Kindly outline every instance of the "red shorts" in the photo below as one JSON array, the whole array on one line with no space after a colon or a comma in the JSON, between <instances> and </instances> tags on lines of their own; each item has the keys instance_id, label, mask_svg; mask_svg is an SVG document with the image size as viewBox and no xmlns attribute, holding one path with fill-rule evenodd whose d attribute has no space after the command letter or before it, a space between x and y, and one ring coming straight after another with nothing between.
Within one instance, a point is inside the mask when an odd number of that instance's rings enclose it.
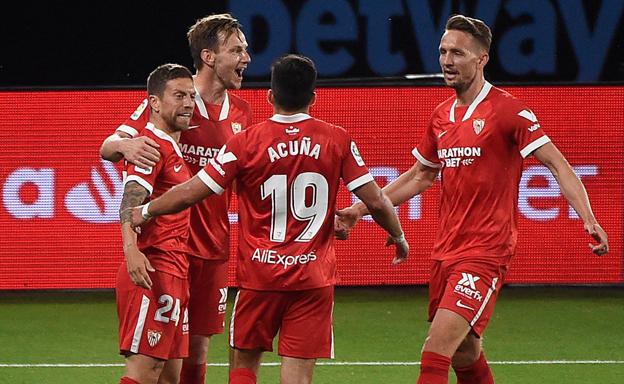
<instances>
[{"instance_id":1,"label":"red shorts","mask_svg":"<svg viewBox=\"0 0 624 384\"><path fill-rule=\"evenodd\" d=\"M432 321L438 308L443 308L458 314L468 321L474 333L480 337L485 329L492 315L497 297L507 271L507 264L497 260L483 259L469 259L442 261L433 261L429 286L429 321Z\"/></svg>"},{"instance_id":2,"label":"red shorts","mask_svg":"<svg viewBox=\"0 0 624 384\"><path fill-rule=\"evenodd\" d=\"M334 358L332 325L334 297L334 286L315 289L298 291L259 291L239 289L234 305L230 327L230 346L237 349L260 349L266 351L272 351L273 340L279 330L279 342L278 352L280 356L309 359L316 358Z\"/></svg>"},{"instance_id":3,"label":"red shorts","mask_svg":"<svg viewBox=\"0 0 624 384\"><path fill-rule=\"evenodd\" d=\"M188 280L158 271L149 273L153 285L150 290L134 285L128 274L125 261L120 267L117 274L116 289L116 298L119 327L120 354L140 354L164 360L188 357L188 317L187 313L188 295Z\"/></svg>"},{"instance_id":4,"label":"red shorts","mask_svg":"<svg viewBox=\"0 0 624 384\"><path fill-rule=\"evenodd\" d=\"M223 333L228 288L227 283L228 260L207 260L196 257L190 256L189 275L190 292L189 309L189 318L190 334L196 335L210 336L214 334L218 334Z\"/></svg>"}]
</instances>

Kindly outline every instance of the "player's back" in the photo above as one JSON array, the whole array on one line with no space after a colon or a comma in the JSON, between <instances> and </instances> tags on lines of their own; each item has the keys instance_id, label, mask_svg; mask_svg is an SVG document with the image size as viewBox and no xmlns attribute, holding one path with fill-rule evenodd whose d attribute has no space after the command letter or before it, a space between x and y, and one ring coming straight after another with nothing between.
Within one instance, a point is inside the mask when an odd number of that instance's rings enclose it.
<instances>
[{"instance_id":1,"label":"player's back","mask_svg":"<svg viewBox=\"0 0 624 384\"><path fill-rule=\"evenodd\" d=\"M290 116L278 115L241 133L239 140L240 148L234 151L238 157L237 188L240 199L239 263L244 263L239 270L239 282L243 287L253 289L306 289L327 286L336 282L335 258L333 240L333 221L336 197L341 177L354 188L372 179L357 153L357 149L344 129L313 118L304 113ZM226 164L228 152L222 154L221 163Z\"/></svg>"}]
</instances>

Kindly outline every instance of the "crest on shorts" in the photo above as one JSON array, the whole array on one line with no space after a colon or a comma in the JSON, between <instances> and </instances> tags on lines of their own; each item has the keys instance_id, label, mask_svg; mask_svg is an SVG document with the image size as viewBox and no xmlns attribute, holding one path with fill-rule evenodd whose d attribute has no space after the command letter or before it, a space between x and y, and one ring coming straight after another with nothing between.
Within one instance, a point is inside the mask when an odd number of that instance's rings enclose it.
<instances>
[{"instance_id":1,"label":"crest on shorts","mask_svg":"<svg viewBox=\"0 0 624 384\"><path fill-rule=\"evenodd\" d=\"M157 331L149 329L148 328L147 334L148 344L152 347L154 347L160 340L162 333L161 331Z\"/></svg>"},{"instance_id":2,"label":"crest on shorts","mask_svg":"<svg viewBox=\"0 0 624 384\"><path fill-rule=\"evenodd\" d=\"M236 122L232 122L231 125L232 130L234 134L235 134L239 133L242 129L242 125L240 123Z\"/></svg>"},{"instance_id":3,"label":"crest on shorts","mask_svg":"<svg viewBox=\"0 0 624 384\"><path fill-rule=\"evenodd\" d=\"M477 135L480 134L483 129L485 124L485 120L483 119L474 119L473 122L473 127L474 131Z\"/></svg>"}]
</instances>

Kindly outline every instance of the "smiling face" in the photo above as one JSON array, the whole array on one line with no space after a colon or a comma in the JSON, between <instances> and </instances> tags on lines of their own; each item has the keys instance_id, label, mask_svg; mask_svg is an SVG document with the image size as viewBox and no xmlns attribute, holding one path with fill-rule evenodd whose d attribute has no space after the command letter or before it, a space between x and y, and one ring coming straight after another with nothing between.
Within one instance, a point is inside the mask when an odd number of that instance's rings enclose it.
<instances>
[{"instance_id":1,"label":"smiling face","mask_svg":"<svg viewBox=\"0 0 624 384\"><path fill-rule=\"evenodd\" d=\"M220 43L216 51L209 51L208 60L208 65L213 69L215 76L225 89L240 89L243 77L243 72L251 60L250 56L247 51L248 45L244 34L241 30L237 30L226 36L220 36Z\"/></svg>"},{"instance_id":2,"label":"smiling face","mask_svg":"<svg viewBox=\"0 0 624 384\"><path fill-rule=\"evenodd\" d=\"M156 124L159 128L168 130L172 132L183 131L187 130L189 126L195 104L194 102L195 92L192 79L188 78L176 78L167 81L162 97L154 95L150 95L150 102L153 110L158 116L164 124Z\"/></svg>"},{"instance_id":3,"label":"smiling face","mask_svg":"<svg viewBox=\"0 0 624 384\"><path fill-rule=\"evenodd\" d=\"M478 41L468 33L457 30L447 30L442 37L439 48L439 61L444 77L446 85L453 88L458 92L466 91L476 80L483 76L483 69L488 60L489 56L485 49L479 45Z\"/></svg>"}]
</instances>

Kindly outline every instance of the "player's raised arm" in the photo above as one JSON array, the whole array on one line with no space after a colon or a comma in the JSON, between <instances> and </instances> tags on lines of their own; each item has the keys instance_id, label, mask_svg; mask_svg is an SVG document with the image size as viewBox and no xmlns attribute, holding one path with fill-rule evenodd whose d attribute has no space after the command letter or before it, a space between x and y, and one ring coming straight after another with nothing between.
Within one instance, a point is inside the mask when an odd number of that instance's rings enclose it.
<instances>
[{"instance_id":1,"label":"player's raised arm","mask_svg":"<svg viewBox=\"0 0 624 384\"><path fill-rule=\"evenodd\" d=\"M548 168L556 179L565 198L583 221L585 229L588 233L598 244L589 244L589 248L597 255L603 255L607 253L609 249L608 244L608 237L594 216L586 190L582 182L576 175L568 162L555 145L551 143L547 143L535 150L533 154L536 158Z\"/></svg>"},{"instance_id":2,"label":"player's raised arm","mask_svg":"<svg viewBox=\"0 0 624 384\"><path fill-rule=\"evenodd\" d=\"M395 244L396 247L393 264L397 264L402 262L408 257L409 249L409 245L404 235L400 222L394 209L389 199L384 194L375 181L370 181L352 191L363 203L366 206L372 217L382 228L388 232L392 240L386 245Z\"/></svg>"},{"instance_id":3,"label":"player's raised arm","mask_svg":"<svg viewBox=\"0 0 624 384\"><path fill-rule=\"evenodd\" d=\"M159 146L155 141L148 137L143 136L134 138L126 132L116 131L104 140L100 148L100 156L104 159L113 162L117 162L124 158L128 161L142 168L147 168L152 167L157 163L160 158L160 154L157 149Z\"/></svg>"},{"instance_id":4,"label":"player's raised arm","mask_svg":"<svg viewBox=\"0 0 624 384\"><path fill-rule=\"evenodd\" d=\"M189 180L174 187L159 197L145 205L133 208L132 213L132 226L135 227L141 225L152 217L179 212L193 205L216 192L211 189L196 175Z\"/></svg>"}]
</instances>

